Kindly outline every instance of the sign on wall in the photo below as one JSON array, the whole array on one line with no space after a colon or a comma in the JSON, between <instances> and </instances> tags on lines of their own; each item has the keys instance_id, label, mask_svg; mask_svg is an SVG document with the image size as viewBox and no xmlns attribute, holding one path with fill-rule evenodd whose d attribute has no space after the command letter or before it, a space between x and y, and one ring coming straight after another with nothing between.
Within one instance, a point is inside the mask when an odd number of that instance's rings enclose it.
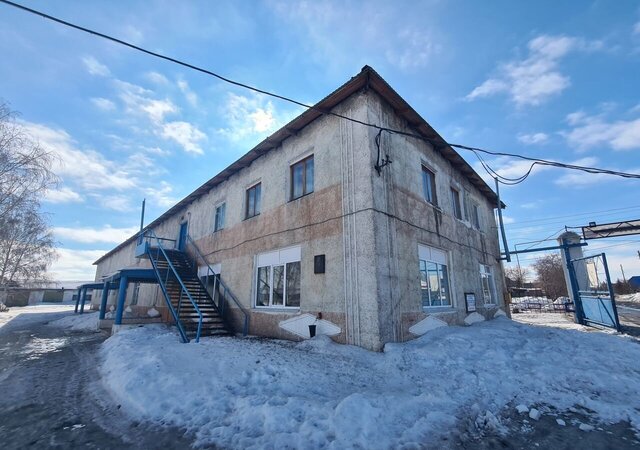
<instances>
[{"instance_id":1,"label":"sign on wall","mask_svg":"<svg viewBox=\"0 0 640 450\"><path fill-rule=\"evenodd\" d=\"M476 305L476 298L475 293L465 293L465 300L466 312L471 313L469 312L474 312L477 310Z\"/></svg>"}]
</instances>

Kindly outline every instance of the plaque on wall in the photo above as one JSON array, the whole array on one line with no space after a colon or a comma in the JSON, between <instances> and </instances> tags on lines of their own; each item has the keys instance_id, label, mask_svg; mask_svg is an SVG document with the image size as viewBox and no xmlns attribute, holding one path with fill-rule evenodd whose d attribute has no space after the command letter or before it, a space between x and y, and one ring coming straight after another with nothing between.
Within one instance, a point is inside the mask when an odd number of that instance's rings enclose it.
<instances>
[{"instance_id":1,"label":"plaque on wall","mask_svg":"<svg viewBox=\"0 0 640 450\"><path fill-rule=\"evenodd\" d=\"M465 293L465 302L466 310L468 313L477 311L476 310L476 300L475 293Z\"/></svg>"}]
</instances>

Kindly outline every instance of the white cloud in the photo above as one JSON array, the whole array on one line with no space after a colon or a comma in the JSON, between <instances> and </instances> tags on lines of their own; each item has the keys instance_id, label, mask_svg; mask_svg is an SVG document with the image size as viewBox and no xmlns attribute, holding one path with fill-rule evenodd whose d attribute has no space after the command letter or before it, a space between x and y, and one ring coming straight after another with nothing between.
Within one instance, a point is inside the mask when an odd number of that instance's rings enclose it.
<instances>
[{"instance_id":1,"label":"white cloud","mask_svg":"<svg viewBox=\"0 0 640 450\"><path fill-rule=\"evenodd\" d=\"M153 203L161 207L167 208L172 206L177 203L179 199L173 196L173 188L167 181L162 181L159 183L159 187L147 187L144 191Z\"/></svg>"},{"instance_id":2,"label":"white cloud","mask_svg":"<svg viewBox=\"0 0 640 450\"><path fill-rule=\"evenodd\" d=\"M115 211L122 212L129 212L135 209L132 204L132 200L130 195L96 195L92 195L100 205L103 208Z\"/></svg>"},{"instance_id":3,"label":"white cloud","mask_svg":"<svg viewBox=\"0 0 640 450\"><path fill-rule=\"evenodd\" d=\"M405 71L418 68L425 67L434 55L440 52L441 47L430 34L415 28L402 28L397 34L397 44L387 49L385 55L390 62Z\"/></svg>"},{"instance_id":4,"label":"white cloud","mask_svg":"<svg viewBox=\"0 0 640 450\"><path fill-rule=\"evenodd\" d=\"M129 189L135 186L134 182L124 170L115 162L107 159L100 153L92 150L84 150L77 148L76 144L68 133L61 129L55 129L36 123L22 122L28 134L35 138L45 148L52 151L58 158L53 167L54 172L62 177L66 175L76 183L85 188L94 189L111 189L122 190Z\"/></svg>"},{"instance_id":5,"label":"white cloud","mask_svg":"<svg viewBox=\"0 0 640 450\"><path fill-rule=\"evenodd\" d=\"M261 95L257 94L249 96L238 95L229 93L221 111L222 115L227 121L227 127L219 129L218 132L232 141L237 142L246 139L251 139L256 140L276 130L291 120L295 115L299 113L299 109L285 113L281 113L276 110L272 102Z\"/></svg>"},{"instance_id":6,"label":"white cloud","mask_svg":"<svg viewBox=\"0 0 640 450\"><path fill-rule=\"evenodd\" d=\"M101 243L118 244L129 238L139 230L135 227L121 228L114 228L108 225L102 228L80 227L76 228L68 227L54 227L53 232L57 239L65 240L80 243Z\"/></svg>"},{"instance_id":7,"label":"white cloud","mask_svg":"<svg viewBox=\"0 0 640 450\"><path fill-rule=\"evenodd\" d=\"M587 41L573 37L541 35L529 41L528 46L529 55L524 59L513 61L500 65L497 76L490 78L475 88L466 96L467 100L489 97L499 93L506 93L517 106L538 105L552 97L559 94L570 85L570 78L559 71L559 62L569 53L576 50L591 51L601 48L603 44L598 41Z\"/></svg>"},{"instance_id":8,"label":"white cloud","mask_svg":"<svg viewBox=\"0 0 640 450\"><path fill-rule=\"evenodd\" d=\"M137 85L119 80L115 80L115 84L119 97L126 107L126 112L133 115L138 116L142 115L157 125L161 125L166 115L176 113L180 110L170 99L157 99L153 98L154 92Z\"/></svg>"},{"instance_id":9,"label":"white cloud","mask_svg":"<svg viewBox=\"0 0 640 450\"><path fill-rule=\"evenodd\" d=\"M280 1L276 0L268 3L279 18L285 21L288 29L297 33L306 58L312 59L323 66L323 70L338 70L342 71L346 68L382 60L404 71L409 71L424 67L433 62L435 56L442 53L442 35L437 28L438 21L434 19L436 4L423 2L418 9L423 9L419 13L413 8L396 8L391 2L335 2L328 0L321 0L298 2ZM422 20L427 9L432 20Z\"/></svg>"},{"instance_id":10,"label":"white cloud","mask_svg":"<svg viewBox=\"0 0 640 450\"><path fill-rule=\"evenodd\" d=\"M116 107L115 103L108 99L104 98L91 98L91 102L98 108L104 111L113 111L117 108Z\"/></svg>"},{"instance_id":11,"label":"white cloud","mask_svg":"<svg viewBox=\"0 0 640 450\"><path fill-rule=\"evenodd\" d=\"M53 263L48 272L51 277L55 280L94 280L95 276L95 267L91 264L107 252L103 250L74 250L66 248L57 248L58 259Z\"/></svg>"},{"instance_id":12,"label":"white cloud","mask_svg":"<svg viewBox=\"0 0 640 450\"><path fill-rule=\"evenodd\" d=\"M161 135L163 137L174 141L180 145L186 152L196 154L204 154L199 142L205 141L208 137L194 125L190 123L182 121L175 121L173 122L165 123L162 128Z\"/></svg>"},{"instance_id":13,"label":"white cloud","mask_svg":"<svg viewBox=\"0 0 640 450\"><path fill-rule=\"evenodd\" d=\"M640 148L640 118L631 120L622 120L610 122L605 120L602 116L589 116L581 111L567 115L567 122L574 127L563 134L569 144L573 147L583 151L596 147L606 147L616 150L630 150Z\"/></svg>"},{"instance_id":14,"label":"white cloud","mask_svg":"<svg viewBox=\"0 0 640 450\"><path fill-rule=\"evenodd\" d=\"M196 94L191 90L187 82L183 80L178 80L177 85L180 90L183 94L188 102L192 107L198 107L198 98Z\"/></svg>"},{"instance_id":15,"label":"white cloud","mask_svg":"<svg viewBox=\"0 0 640 450\"><path fill-rule=\"evenodd\" d=\"M169 84L169 80L163 75L159 73L154 71L151 71L144 74L145 78L151 82L157 85L167 85Z\"/></svg>"},{"instance_id":16,"label":"white cloud","mask_svg":"<svg viewBox=\"0 0 640 450\"><path fill-rule=\"evenodd\" d=\"M537 132L539 133L523 134L518 135L518 140L523 143L527 145L532 145L546 142L549 137L547 133Z\"/></svg>"},{"instance_id":17,"label":"white cloud","mask_svg":"<svg viewBox=\"0 0 640 450\"><path fill-rule=\"evenodd\" d=\"M85 56L82 60L89 74L98 76L102 76L106 77L110 75L110 71L108 67L100 62L92 56Z\"/></svg>"},{"instance_id":18,"label":"white cloud","mask_svg":"<svg viewBox=\"0 0 640 450\"><path fill-rule=\"evenodd\" d=\"M67 187L64 187L60 189L52 189L47 191L44 200L50 203L79 203L84 201L83 197L78 193Z\"/></svg>"},{"instance_id":19,"label":"white cloud","mask_svg":"<svg viewBox=\"0 0 640 450\"><path fill-rule=\"evenodd\" d=\"M556 179L554 184L567 187L584 187L610 181L620 181L619 177L613 175L601 174L593 174L581 171L571 170ZM585 166L599 166L600 160L595 157L587 157L571 162L571 164ZM636 168L625 168L624 171L634 173L640 173L640 167ZM620 170L619 168L611 167L605 167L611 170ZM630 183L634 182L631 180L626 180Z\"/></svg>"}]
</instances>

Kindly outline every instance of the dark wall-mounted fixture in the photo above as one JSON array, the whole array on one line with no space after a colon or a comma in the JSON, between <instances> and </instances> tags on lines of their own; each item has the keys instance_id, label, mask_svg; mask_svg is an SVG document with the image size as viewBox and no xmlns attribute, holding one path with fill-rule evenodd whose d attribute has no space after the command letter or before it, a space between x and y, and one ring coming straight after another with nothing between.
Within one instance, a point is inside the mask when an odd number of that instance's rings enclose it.
<instances>
[{"instance_id":1,"label":"dark wall-mounted fixture","mask_svg":"<svg viewBox=\"0 0 640 450\"><path fill-rule=\"evenodd\" d=\"M315 255L314 258L314 274L321 274L325 273L325 255L323 254L321 255Z\"/></svg>"}]
</instances>

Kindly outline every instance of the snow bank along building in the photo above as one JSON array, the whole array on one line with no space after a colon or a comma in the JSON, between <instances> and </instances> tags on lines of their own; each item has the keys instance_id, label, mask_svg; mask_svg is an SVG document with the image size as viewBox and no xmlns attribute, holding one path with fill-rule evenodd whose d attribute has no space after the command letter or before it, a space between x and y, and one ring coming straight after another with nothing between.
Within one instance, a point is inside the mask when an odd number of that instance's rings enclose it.
<instances>
[{"instance_id":1,"label":"snow bank along building","mask_svg":"<svg viewBox=\"0 0 640 450\"><path fill-rule=\"evenodd\" d=\"M133 236L97 260L95 289L104 284L111 290L93 294L93 307L115 308L116 324L124 309L134 315L143 315L153 306L165 320L180 323L179 329L192 338L202 315L202 334L215 323L227 329L262 336L289 339L309 338L309 324L315 324L318 334L328 334L335 340L379 351L386 342L405 341L422 334L436 323L461 324L475 303L476 312L490 319L503 304L503 278L494 212L499 199L474 170L372 68L365 66L362 71L317 104L284 126L145 227L145 239ZM326 113L330 112L420 136L425 140L367 126Z\"/></svg>"}]
</instances>

